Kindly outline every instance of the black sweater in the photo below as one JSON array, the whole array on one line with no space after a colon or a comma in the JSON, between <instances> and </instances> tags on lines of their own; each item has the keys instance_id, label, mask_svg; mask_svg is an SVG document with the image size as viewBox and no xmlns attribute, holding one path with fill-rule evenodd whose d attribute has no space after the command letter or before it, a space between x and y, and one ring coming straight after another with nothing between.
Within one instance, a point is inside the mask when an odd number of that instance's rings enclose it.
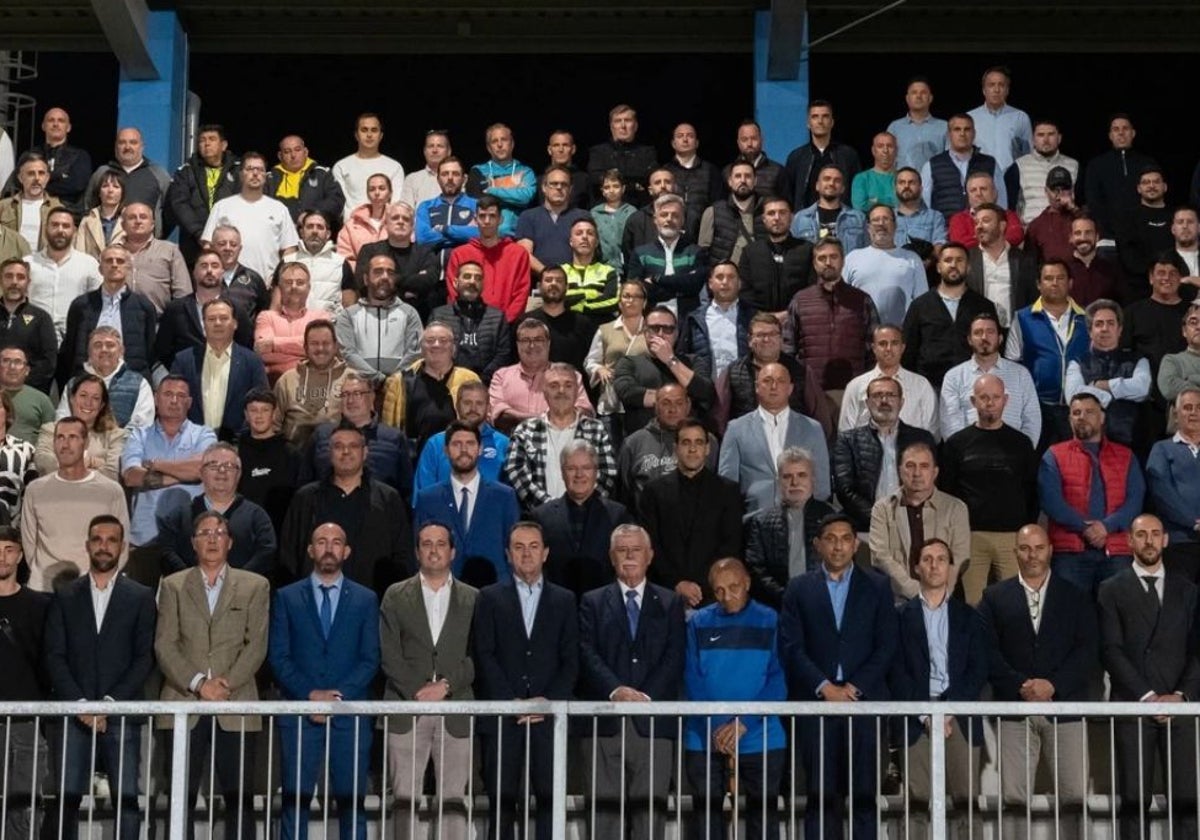
<instances>
[{"instance_id":1,"label":"black sweater","mask_svg":"<svg viewBox=\"0 0 1200 840\"><path fill-rule=\"evenodd\" d=\"M939 471L938 486L945 492L962 500L968 507L971 531L1014 532L1027 523L1037 521L1038 501L1036 482L1039 461L1029 439L1021 432L1007 425L995 430L985 430L972 425L954 434L943 443Z\"/></svg>"}]
</instances>

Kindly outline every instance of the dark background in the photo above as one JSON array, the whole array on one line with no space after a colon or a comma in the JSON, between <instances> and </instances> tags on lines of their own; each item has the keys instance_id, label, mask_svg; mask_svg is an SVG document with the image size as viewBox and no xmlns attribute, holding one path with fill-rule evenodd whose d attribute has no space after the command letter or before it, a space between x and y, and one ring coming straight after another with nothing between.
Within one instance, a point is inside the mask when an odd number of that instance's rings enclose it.
<instances>
[{"instance_id":1,"label":"dark background","mask_svg":"<svg viewBox=\"0 0 1200 840\"><path fill-rule=\"evenodd\" d=\"M252 148L272 154L284 133L304 135L313 158L326 165L353 151L353 117L365 110L380 112L385 124L384 150L410 170L422 165L421 146L426 129L449 129L456 154L470 164L485 159L483 133L489 123L503 120L515 129L517 158L539 170L546 163L545 142L551 130L562 127L575 133L579 165L586 164L586 147L607 139L607 110L619 101L638 108L641 140L657 144L661 160L670 155L669 136L677 121L693 122L701 138L701 156L723 163L733 157L736 124L754 111L751 55L356 56L236 55L202 54L191 57L191 87L202 99L201 121L225 124L235 152ZM1189 80L1195 77L1193 55L858 55L819 53L811 61L810 97L832 100L836 110L835 138L855 144L868 167L871 136L904 112L903 92L910 75L928 76L934 91L934 114L943 117L981 105L980 75L987 66L1006 63L1015 75L1010 102L1036 118L1045 114L1057 119L1064 136L1063 151L1083 162L1107 148L1107 118L1113 111L1129 112L1139 133L1134 145L1155 156L1165 168L1171 189L1167 203L1183 202L1200 152L1181 125L1192 110ZM39 77L14 88L38 98L37 119L52 104L67 108L73 119L72 142L88 149L97 163L109 158L116 127L117 64L110 54L42 54L39 58Z\"/></svg>"}]
</instances>

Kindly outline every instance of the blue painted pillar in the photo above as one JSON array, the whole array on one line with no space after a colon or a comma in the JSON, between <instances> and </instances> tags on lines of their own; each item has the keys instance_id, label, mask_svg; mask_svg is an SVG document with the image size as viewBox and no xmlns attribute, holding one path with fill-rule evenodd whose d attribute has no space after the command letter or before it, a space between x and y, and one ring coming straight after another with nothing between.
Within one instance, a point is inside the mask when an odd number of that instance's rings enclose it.
<instances>
[{"instance_id":1,"label":"blue painted pillar","mask_svg":"<svg viewBox=\"0 0 1200 840\"><path fill-rule=\"evenodd\" d=\"M782 163L793 148L809 141L806 118L809 93L808 33L805 27L802 55L797 78L788 80L767 80L768 49L770 29L770 11L757 11L755 16L754 53L755 117L762 128L765 152L769 158Z\"/></svg>"},{"instance_id":2,"label":"blue painted pillar","mask_svg":"<svg viewBox=\"0 0 1200 840\"><path fill-rule=\"evenodd\" d=\"M160 77L153 80L133 80L122 69L119 82L118 99L118 127L133 127L141 130L145 143L145 156L171 173L184 161L185 117L188 83L188 39L174 11L150 11L147 16L146 33L148 50Z\"/></svg>"}]
</instances>

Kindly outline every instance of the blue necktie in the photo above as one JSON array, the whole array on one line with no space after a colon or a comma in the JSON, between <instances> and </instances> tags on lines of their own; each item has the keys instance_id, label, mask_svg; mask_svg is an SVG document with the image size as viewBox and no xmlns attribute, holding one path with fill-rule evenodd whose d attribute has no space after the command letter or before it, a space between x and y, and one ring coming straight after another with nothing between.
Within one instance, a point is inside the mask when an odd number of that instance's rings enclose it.
<instances>
[{"instance_id":1,"label":"blue necktie","mask_svg":"<svg viewBox=\"0 0 1200 840\"><path fill-rule=\"evenodd\" d=\"M626 593L626 609L631 639L636 639L640 614L640 610L637 600L637 594L636 590L628 590Z\"/></svg>"},{"instance_id":2,"label":"blue necktie","mask_svg":"<svg viewBox=\"0 0 1200 840\"><path fill-rule=\"evenodd\" d=\"M324 638L328 640L330 635L333 617L330 593L333 587L332 585L319 585L323 596L319 611L319 617Z\"/></svg>"},{"instance_id":3,"label":"blue necktie","mask_svg":"<svg viewBox=\"0 0 1200 840\"><path fill-rule=\"evenodd\" d=\"M460 520L463 534L467 532L469 525L469 491L467 487L463 487L461 491L461 501L459 507Z\"/></svg>"}]
</instances>

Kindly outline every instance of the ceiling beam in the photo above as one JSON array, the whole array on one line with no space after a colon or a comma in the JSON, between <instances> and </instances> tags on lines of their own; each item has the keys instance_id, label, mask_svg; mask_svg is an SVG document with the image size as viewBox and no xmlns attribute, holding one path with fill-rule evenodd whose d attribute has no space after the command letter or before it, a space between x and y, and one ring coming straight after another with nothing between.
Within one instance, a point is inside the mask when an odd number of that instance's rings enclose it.
<instances>
[{"instance_id":1,"label":"ceiling beam","mask_svg":"<svg viewBox=\"0 0 1200 840\"><path fill-rule=\"evenodd\" d=\"M147 23L148 9L144 0L91 0L92 9L127 79L141 81L159 79L160 75L151 56L147 36Z\"/></svg>"}]
</instances>

